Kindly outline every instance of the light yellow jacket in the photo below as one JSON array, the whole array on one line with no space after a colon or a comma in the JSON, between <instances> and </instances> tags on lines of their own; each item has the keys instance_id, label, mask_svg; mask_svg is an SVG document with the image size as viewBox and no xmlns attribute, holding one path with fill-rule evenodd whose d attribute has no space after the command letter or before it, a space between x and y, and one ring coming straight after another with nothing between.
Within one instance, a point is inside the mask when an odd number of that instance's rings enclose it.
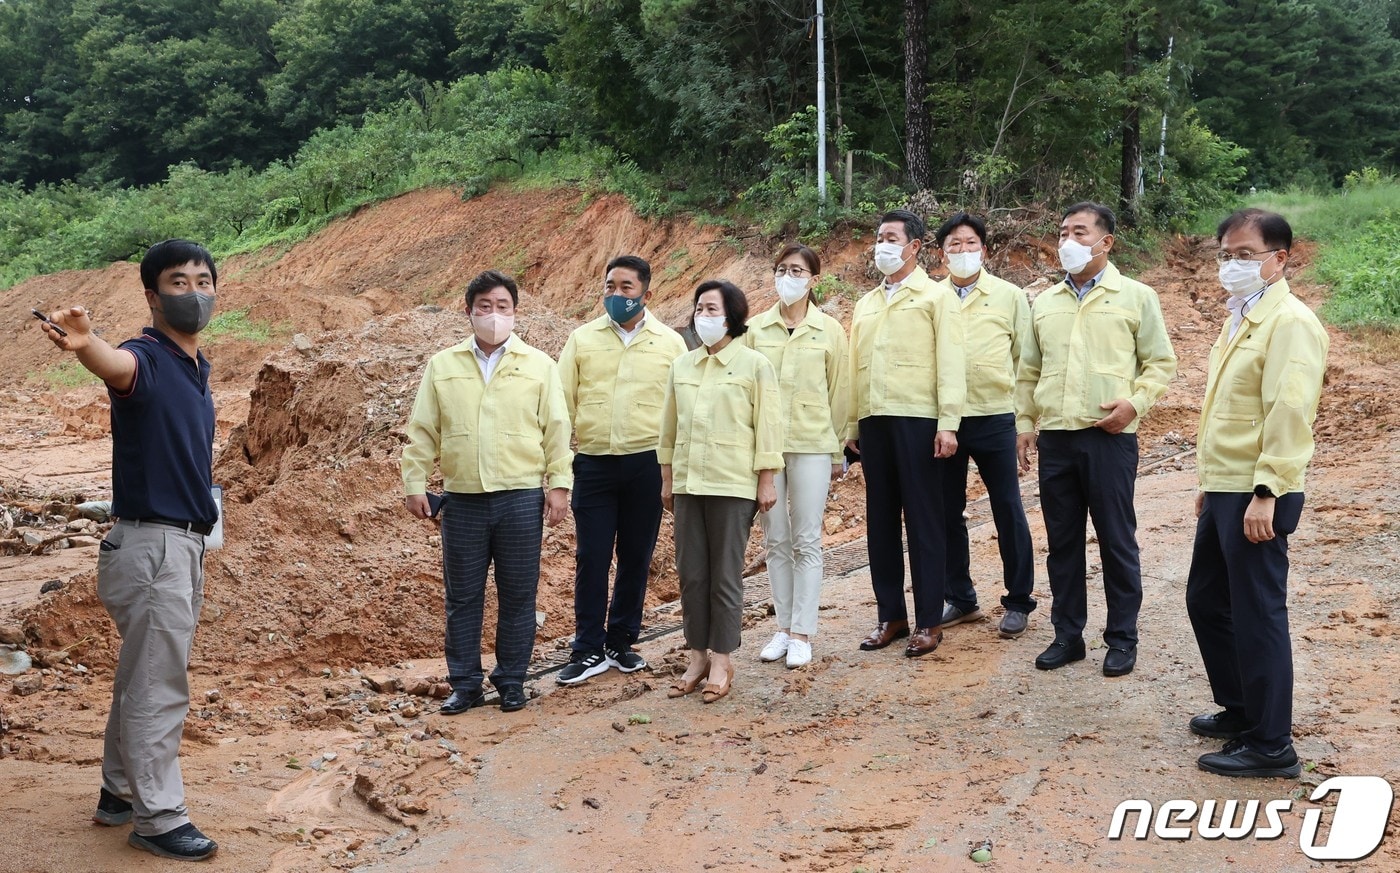
<instances>
[{"instance_id":1,"label":"light yellow jacket","mask_svg":"<svg viewBox=\"0 0 1400 873\"><path fill-rule=\"evenodd\" d=\"M688 350L682 337L648 311L640 330L626 347L606 314L578 328L569 337L559 357L559 371L566 402L578 441L578 453L588 455L624 455L656 450L664 395L672 362Z\"/></svg>"},{"instance_id":2,"label":"light yellow jacket","mask_svg":"<svg viewBox=\"0 0 1400 873\"><path fill-rule=\"evenodd\" d=\"M1080 300L1065 281L1038 295L1032 310L1032 329L1025 338L1017 378L1017 431L1024 434L1035 429L1076 430L1090 427L1107 414L1099 405L1122 397L1130 400L1138 415L1123 431L1136 432L1140 419L1165 392L1177 366L1156 293L1148 286L1125 277L1109 262L1100 281Z\"/></svg>"},{"instance_id":3,"label":"light yellow jacket","mask_svg":"<svg viewBox=\"0 0 1400 873\"><path fill-rule=\"evenodd\" d=\"M847 439L859 439L859 420L874 415L937 419L939 430L957 430L963 413L966 394L964 328L957 295L931 279L921 267L915 270L887 302L883 286L870 291L857 303L852 318L850 349L852 396L851 413L845 435Z\"/></svg>"},{"instance_id":4,"label":"light yellow jacket","mask_svg":"<svg viewBox=\"0 0 1400 873\"><path fill-rule=\"evenodd\" d=\"M783 412L784 452L811 454L829 453L834 463L841 463L843 456L840 437L848 423L850 394L847 363L848 347L846 336L839 322L809 302L804 319L790 335L778 304L749 320L748 331L739 339L747 346L764 355L777 373Z\"/></svg>"},{"instance_id":5,"label":"light yellow jacket","mask_svg":"<svg viewBox=\"0 0 1400 873\"><path fill-rule=\"evenodd\" d=\"M961 301L965 335L966 400L962 417L1001 415L1015 412L1015 383L1023 339L1030 330L1030 308L1027 296L1022 289L991 274L984 267L975 286ZM941 283L957 298L957 290L949 277Z\"/></svg>"},{"instance_id":6,"label":"light yellow jacket","mask_svg":"<svg viewBox=\"0 0 1400 873\"><path fill-rule=\"evenodd\" d=\"M572 488L572 453L569 448L569 418L555 362L512 333L488 384L483 378L470 339L437 353L428 361L406 431L409 442L401 456L401 470L405 496L422 495L436 459L442 471L445 491L461 493L481 493L530 488Z\"/></svg>"},{"instance_id":7,"label":"light yellow jacket","mask_svg":"<svg viewBox=\"0 0 1400 873\"><path fill-rule=\"evenodd\" d=\"M1197 437L1199 486L1203 492L1252 492L1257 485L1265 485L1276 495L1303 491L1305 470L1314 452L1313 426L1322 388L1330 338L1313 312L1291 292L1285 279L1273 284L1244 316L1233 340L1229 338L1229 319L1211 351L1210 366Z\"/></svg>"},{"instance_id":8,"label":"light yellow jacket","mask_svg":"<svg viewBox=\"0 0 1400 873\"><path fill-rule=\"evenodd\" d=\"M758 471L783 469L781 403L775 371L764 356L733 340L713 356L702 346L683 355L673 364L665 396L658 456L659 463L672 466L672 493L757 499Z\"/></svg>"}]
</instances>

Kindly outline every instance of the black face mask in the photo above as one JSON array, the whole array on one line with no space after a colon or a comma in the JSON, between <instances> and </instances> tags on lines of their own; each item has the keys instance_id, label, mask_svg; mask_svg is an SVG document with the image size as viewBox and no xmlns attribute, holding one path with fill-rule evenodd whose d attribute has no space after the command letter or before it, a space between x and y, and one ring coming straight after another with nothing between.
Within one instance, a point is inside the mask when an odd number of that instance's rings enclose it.
<instances>
[{"instance_id":1,"label":"black face mask","mask_svg":"<svg viewBox=\"0 0 1400 873\"><path fill-rule=\"evenodd\" d=\"M214 294L195 293L180 295L158 294L161 305L161 310L167 323L175 330L190 335L196 334L206 326L212 317L216 298Z\"/></svg>"}]
</instances>

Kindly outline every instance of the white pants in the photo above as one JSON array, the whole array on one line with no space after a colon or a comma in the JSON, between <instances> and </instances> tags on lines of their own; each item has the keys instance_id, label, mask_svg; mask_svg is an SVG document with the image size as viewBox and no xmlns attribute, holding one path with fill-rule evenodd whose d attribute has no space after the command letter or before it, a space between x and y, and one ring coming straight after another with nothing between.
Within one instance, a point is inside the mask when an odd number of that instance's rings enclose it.
<instances>
[{"instance_id":1,"label":"white pants","mask_svg":"<svg viewBox=\"0 0 1400 873\"><path fill-rule=\"evenodd\" d=\"M767 563L778 626L795 634L812 635L816 630L823 571L822 542L824 512L829 488L832 462L830 454L806 454L784 453L785 468L774 477L777 501L773 509L760 516L765 535L768 556Z\"/></svg>"}]
</instances>

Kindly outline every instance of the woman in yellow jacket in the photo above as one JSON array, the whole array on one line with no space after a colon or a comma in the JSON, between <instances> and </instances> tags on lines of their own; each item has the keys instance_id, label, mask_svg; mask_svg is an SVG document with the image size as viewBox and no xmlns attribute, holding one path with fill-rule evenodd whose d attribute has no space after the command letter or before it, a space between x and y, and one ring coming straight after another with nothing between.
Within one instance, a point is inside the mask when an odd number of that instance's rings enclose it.
<instances>
[{"instance_id":1,"label":"woman in yellow jacket","mask_svg":"<svg viewBox=\"0 0 1400 873\"><path fill-rule=\"evenodd\" d=\"M820 259L813 249L797 243L786 245L775 262L774 280L779 302L753 319L741 341L768 358L778 376L784 428L783 471L775 476L777 506L759 516L765 532L769 572L778 631L760 653L760 659L769 662L784 659L788 668L804 667L812 658L810 637L815 634L823 572L822 547L823 517L830 483L843 472L840 434L846 425L849 405L848 342L839 322L819 309L810 288L820 271Z\"/></svg>"},{"instance_id":2,"label":"woman in yellow jacket","mask_svg":"<svg viewBox=\"0 0 1400 873\"><path fill-rule=\"evenodd\" d=\"M767 511L777 502L773 476L783 467L781 414L777 378L766 358L736 341L747 329L748 304L742 291L729 282L709 280L695 289L694 330L704 344L677 359L672 366L664 401L658 459L662 467L662 503L674 513L676 560L680 578L684 633L689 652L689 666L667 695L676 698L691 693L705 680L702 698L707 704L728 695L734 674L730 654L740 646L744 555L756 509Z\"/></svg>"}]
</instances>

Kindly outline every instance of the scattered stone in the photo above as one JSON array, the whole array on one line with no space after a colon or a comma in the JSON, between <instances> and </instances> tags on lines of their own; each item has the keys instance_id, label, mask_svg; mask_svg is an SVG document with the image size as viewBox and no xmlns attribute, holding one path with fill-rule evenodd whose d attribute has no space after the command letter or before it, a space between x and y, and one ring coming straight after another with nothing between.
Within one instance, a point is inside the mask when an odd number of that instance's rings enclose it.
<instances>
[{"instance_id":1,"label":"scattered stone","mask_svg":"<svg viewBox=\"0 0 1400 873\"><path fill-rule=\"evenodd\" d=\"M66 545L65 548L95 548L99 546L100 540L92 536L81 535L68 537L65 541Z\"/></svg>"},{"instance_id":2,"label":"scattered stone","mask_svg":"<svg viewBox=\"0 0 1400 873\"><path fill-rule=\"evenodd\" d=\"M0 645L6 645L19 646L25 644L25 636L22 628L18 625L0 625Z\"/></svg>"},{"instance_id":3,"label":"scattered stone","mask_svg":"<svg viewBox=\"0 0 1400 873\"><path fill-rule=\"evenodd\" d=\"M363 677L372 689L379 693L392 693L399 690L399 680L395 677L388 674L379 673L375 674L367 674Z\"/></svg>"},{"instance_id":4,"label":"scattered stone","mask_svg":"<svg viewBox=\"0 0 1400 873\"><path fill-rule=\"evenodd\" d=\"M535 616L537 629L543 628L546 620L546 613L542 611L536 611Z\"/></svg>"},{"instance_id":5,"label":"scattered stone","mask_svg":"<svg viewBox=\"0 0 1400 873\"><path fill-rule=\"evenodd\" d=\"M8 647L0 647L0 674L7 675L18 675L30 669L32 665L32 658L25 652L12 649Z\"/></svg>"},{"instance_id":6,"label":"scattered stone","mask_svg":"<svg viewBox=\"0 0 1400 873\"><path fill-rule=\"evenodd\" d=\"M405 718L411 719L416 718L419 714L418 708L412 704L404 704L399 709L399 713Z\"/></svg>"},{"instance_id":7,"label":"scattered stone","mask_svg":"<svg viewBox=\"0 0 1400 873\"><path fill-rule=\"evenodd\" d=\"M36 531L26 530L22 535L22 540L25 546L30 547L35 547L40 545L45 542L46 537Z\"/></svg>"},{"instance_id":8,"label":"scattered stone","mask_svg":"<svg viewBox=\"0 0 1400 873\"><path fill-rule=\"evenodd\" d=\"M33 673L23 675L19 676L13 680L11 689L12 693L18 696L27 696L43 689L43 681L40 675Z\"/></svg>"},{"instance_id":9,"label":"scattered stone","mask_svg":"<svg viewBox=\"0 0 1400 873\"><path fill-rule=\"evenodd\" d=\"M314 343L305 334L297 333L292 338L291 343L293 348L298 352L308 357L314 350Z\"/></svg>"},{"instance_id":10,"label":"scattered stone","mask_svg":"<svg viewBox=\"0 0 1400 873\"><path fill-rule=\"evenodd\" d=\"M601 809L602 804L598 799L591 797L587 797L582 800L583 805L593 809Z\"/></svg>"},{"instance_id":11,"label":"scattered stone","mask_svg":"<svg viewBox=\"0 0 1400 873\"><path fill-rule=\"evenodd\" d=\"M424 801L412 795L408 795L397 799L395 805L400 812L410 815L419 815L428 812L429 808L428 804Z\"/></svg>"},{"instance_id":12,"label":"scattered stone","mask_svg":"<svg viewBox=\"0 0 1400 873\"><path fill-rule=\"evenodd\" d=\"M91 501L76 505L73 509L74 513L82 518L101 523L109 521L111 513L111 501Z\"/></svg>"},{"instance_id":13,"label":"scattered stone","mask_svg":"<svg viewBox=\"0 0 1400 873\"><path fill-rule=\"evenodd\" d=\"M62 590L65 584L60 580L54 579L44 582L40 589L40 595Z\"/></svg>"},{"instance_id":14,"label":"scattered stone","mask_svg":"<svg viewBox=\"0 0 1400 873\"><path fill-rule=\"evenodd\" d=\"M212 703L219 701L222 696L220 691L216 689L205 691L205 697L207 702Z\"/></svg>"},{"instance_id":15,"label":"scattered stone","mask_svg":"<svg viewBox=\"0 0 1400 873\"><path fill-rule=\"evenodd\" d=\"M615 721L611 723L613 729L620 733L625 732L626 727L621 721Z\"/></svg>"},{"instance_id":16,"label":"scattered stone","mask_svg":"<svg viewBox=\"0 0 1400 873\"><path fill-rule=\"evenodd\" d=\"M400 685L403 692L410 695L422 697L430 696L432 691L433 684L428 677L417 676L419 677L409 677L401 680Z\"/></svg>"},{"instance_id":17,"label":"scattered stone","mask_svg":"<svg viewBox=\"0 0 1400 873\"><path fill-rule=\"evenodd\" d=\"M438 682L431 687L431 696L436 699L445 699L450 696L452 692L452 688L450 684L446 682Z\"/></svg>"},{"instance_id":18,"label":"scattered stone","mask_svg":"<svg viewBox=\"0 0 1400 873\"><path fill-rule=\"evenodd\" d=\"M60 650L53 650L40 648L30 649L30 654L33 660L39 667L47 669L58 667L70 660L67 652Z\"/></svg>"}]
</instances>

